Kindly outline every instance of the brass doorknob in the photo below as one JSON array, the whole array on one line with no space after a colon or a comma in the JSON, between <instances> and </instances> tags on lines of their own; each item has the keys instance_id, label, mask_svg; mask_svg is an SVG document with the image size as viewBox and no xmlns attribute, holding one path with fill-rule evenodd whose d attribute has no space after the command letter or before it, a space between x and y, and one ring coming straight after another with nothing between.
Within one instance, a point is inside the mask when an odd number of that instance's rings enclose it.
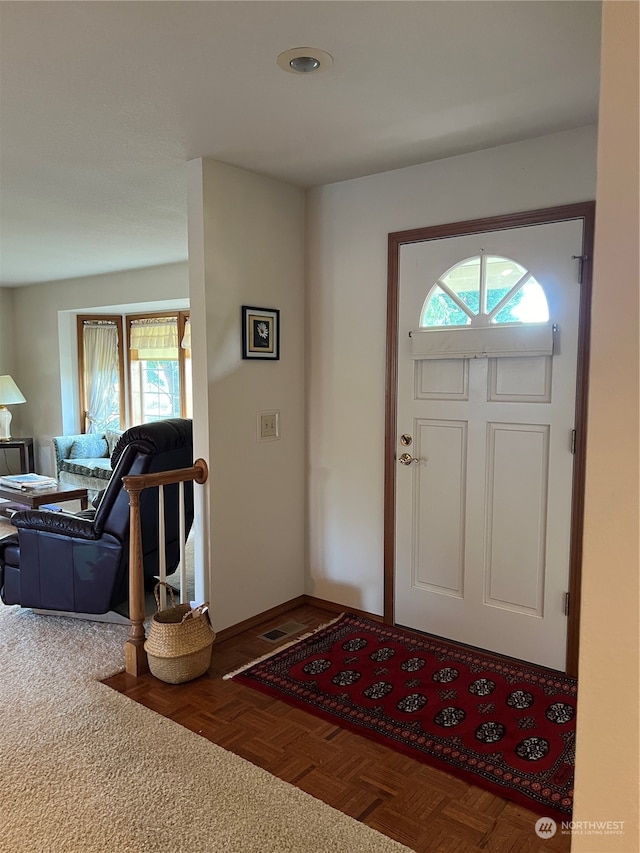
<instances>
[{"instance_id":1,"label":"brass doorknob","mask_svg":"<svg viewBox=\"0 0 640 853\"><path fill-rule=\"evenodd\" d=\"M404 452L406 453L401 454L398 461L402 464L407 466L413 463L419 463L420 459L413 457L410 453Z\"/></svg>"}]
</instances>

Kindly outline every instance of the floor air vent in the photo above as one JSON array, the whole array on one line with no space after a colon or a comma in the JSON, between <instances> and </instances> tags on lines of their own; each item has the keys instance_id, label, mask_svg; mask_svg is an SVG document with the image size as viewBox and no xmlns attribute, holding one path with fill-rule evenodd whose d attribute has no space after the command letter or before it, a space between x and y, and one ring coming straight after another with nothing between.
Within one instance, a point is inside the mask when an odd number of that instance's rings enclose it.
<instances>
[{"instance_id":1,"label":"floor air vent","mask_svg":"<svg viewBox=\"0 0 640 853\"><path fill-rule=\"evenodd\" d=\"M307 631L307 626L293 621L289 621L268 630L258 636L267 641L273 643L277 642L287 637L303 632Z\"/></svg>"}]
</instances>

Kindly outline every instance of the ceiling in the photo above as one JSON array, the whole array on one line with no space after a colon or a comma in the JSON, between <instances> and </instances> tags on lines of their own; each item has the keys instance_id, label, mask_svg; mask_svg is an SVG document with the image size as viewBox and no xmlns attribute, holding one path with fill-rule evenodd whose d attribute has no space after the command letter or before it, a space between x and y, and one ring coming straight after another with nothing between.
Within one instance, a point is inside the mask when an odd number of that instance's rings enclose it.
<instances>
[{"instance_id":1,"label":"ceiling","mask_svg":"<svg viewBox=\"0 0 640 853\"><path fill-rule=\"evenodd\" d=\"M330 183L595 123L598 105L600 4L594 0L452 0L422 1L346 0L195 2L3 2L0 8L0 285L16 286L181 261L187 258L186 162L205 156L304 187ZM335 59L328 71L303 75L287 74L275 64L279 52L302 46L320 47Z\"/></svg>"}]
</instances>

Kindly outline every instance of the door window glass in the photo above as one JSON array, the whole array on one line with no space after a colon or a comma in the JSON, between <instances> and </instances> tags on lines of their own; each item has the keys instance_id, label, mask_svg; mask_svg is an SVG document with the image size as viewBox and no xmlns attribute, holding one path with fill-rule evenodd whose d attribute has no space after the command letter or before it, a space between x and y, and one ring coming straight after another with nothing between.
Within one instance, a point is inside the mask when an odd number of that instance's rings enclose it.
<instances>
[{"instance_id":1,"label":"door window glass","mask_svg":"<svg viewBox=\"0 0 640 853\"><path fill-rule=\"evenodd\" d=\"M420 327L465 326L488 326L493 324L549 322L548 304L543 289L530 272L514 260L498 256L481 255L463 260L446 271L431 288L423 305L420 321Z\"/></svg>"}]
</instances>

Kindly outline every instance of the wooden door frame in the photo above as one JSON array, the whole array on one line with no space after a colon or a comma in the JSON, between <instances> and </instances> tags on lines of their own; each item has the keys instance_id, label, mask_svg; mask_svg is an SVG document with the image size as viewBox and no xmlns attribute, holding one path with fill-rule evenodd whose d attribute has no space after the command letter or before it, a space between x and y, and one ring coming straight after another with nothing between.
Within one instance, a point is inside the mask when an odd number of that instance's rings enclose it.
<instances>
[{"instance_id":1,"label":"wooden door frame","mask_svg":"<svg viewBox=\"0 0 640 853\"><path fill-rule=\"evenodd\" d=\"M580 605L586 447L587 406L595 202L592 201L499 216L389 233L388 244L385 411L384 516L384 623L394 624L395 602L395 512L397 465L396 454L398 367L399 253L403 245L457 236L579 219L583 219L583 242L580 261L581 273L577 358L575 420L576 435L571 518L571 534L569 580L570 605L568 619L566 672L570 675L577 676L579 641Z\"/></svg>"}]
</instances>

